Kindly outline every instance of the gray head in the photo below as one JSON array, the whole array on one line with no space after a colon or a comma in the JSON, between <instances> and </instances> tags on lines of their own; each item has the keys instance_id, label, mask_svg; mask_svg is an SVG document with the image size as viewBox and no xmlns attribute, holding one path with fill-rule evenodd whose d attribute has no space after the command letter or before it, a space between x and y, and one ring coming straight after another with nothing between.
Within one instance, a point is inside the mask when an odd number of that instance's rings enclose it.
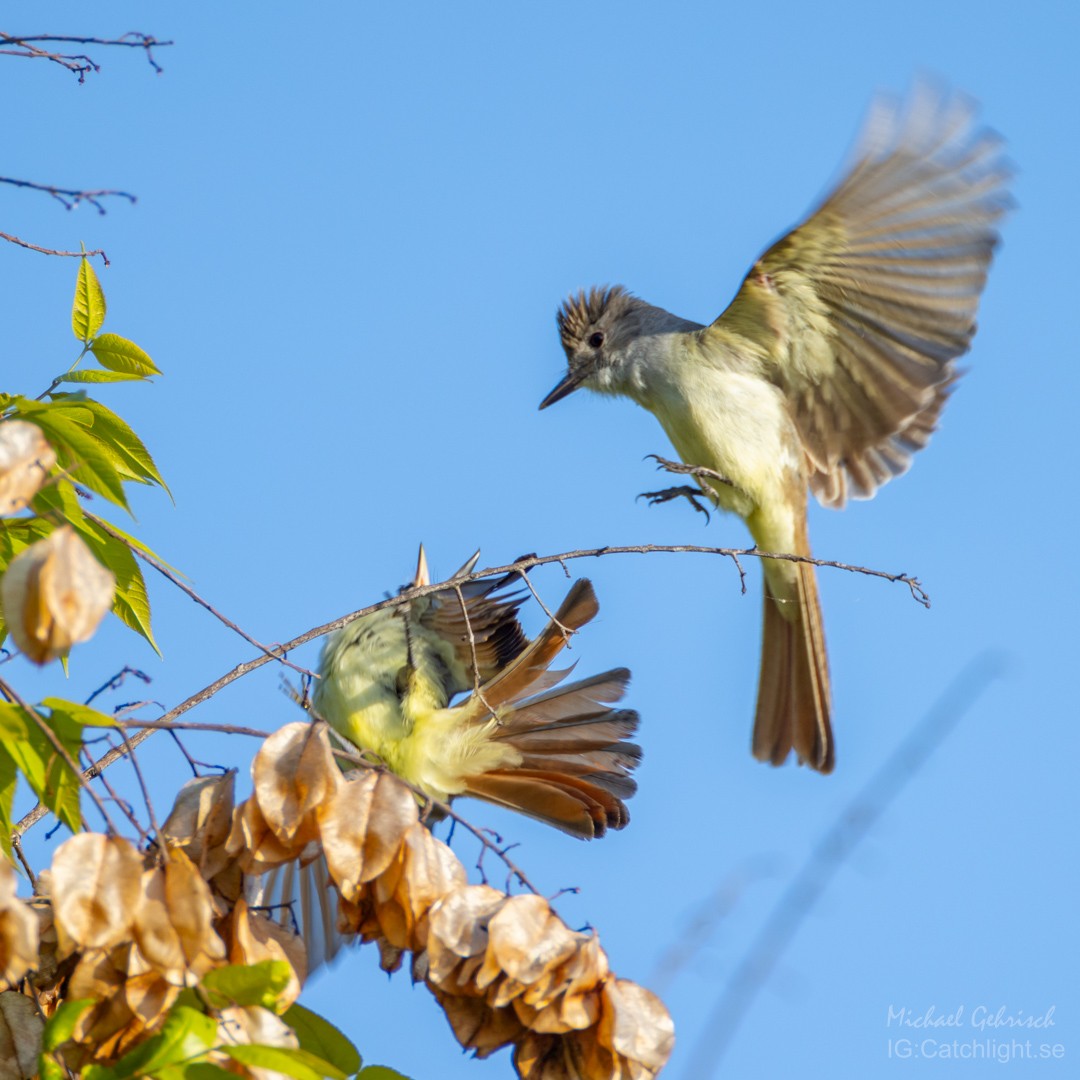
<instances>
[{"instance_id":1,"label":"gray head","mask_svg":"<svg viewBox=\"0 0 1080 1080\"><path fill-rule=\"evenodd\" d=\"M596 378L616 365L624 348L642 332L640 316L653 309L649 305L633 296L621 286L593 288L568 297L557 313L557 324L568 361L568 373L540 404L541 409L560 400L582 385L595 385Z\"/></svg>"}]
</instances>

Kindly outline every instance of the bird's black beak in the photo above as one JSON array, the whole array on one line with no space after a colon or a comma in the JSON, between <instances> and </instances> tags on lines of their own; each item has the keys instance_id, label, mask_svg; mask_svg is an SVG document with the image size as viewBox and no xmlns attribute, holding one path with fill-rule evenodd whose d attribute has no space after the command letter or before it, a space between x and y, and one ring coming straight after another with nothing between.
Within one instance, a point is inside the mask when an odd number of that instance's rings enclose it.
<instances>
[{"instance_id":1,"label":"bird's black beak","mask_svg":"<svg viewBox=\"0 0 1080 1080\"><path fill-rule=\"evenodd\" d=\"M584 378L584 371L575 372L570 369L562 380L556 385L540 404L539 409L542 410L569 395L581 384Z\"/></svg>"}]
</instances>

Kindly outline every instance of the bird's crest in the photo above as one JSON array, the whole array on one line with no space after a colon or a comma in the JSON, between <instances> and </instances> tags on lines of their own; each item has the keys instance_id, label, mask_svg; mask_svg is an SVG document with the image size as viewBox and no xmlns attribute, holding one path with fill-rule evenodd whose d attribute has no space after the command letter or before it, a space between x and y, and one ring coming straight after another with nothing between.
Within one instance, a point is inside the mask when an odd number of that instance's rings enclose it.
<instances>
[{"instance_id":1,"label":"bird's crest","mask_svg":"<svg viewBox=\"0 0 1080 1080\"><path fill-rule=\"evenodd\" d=\"M630 299L630 294L621 286L599 286L570 296L563 302L557 313L557 323L564 350L571 351L575 345L583 340L590 326L594 325L613 303Z\"/></svg>"}]
</instances>

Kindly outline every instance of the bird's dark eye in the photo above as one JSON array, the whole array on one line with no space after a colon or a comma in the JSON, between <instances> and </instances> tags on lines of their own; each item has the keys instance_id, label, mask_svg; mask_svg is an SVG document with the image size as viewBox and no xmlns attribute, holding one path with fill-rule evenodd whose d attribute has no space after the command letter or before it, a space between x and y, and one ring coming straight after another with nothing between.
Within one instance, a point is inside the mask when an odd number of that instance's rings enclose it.
<instances>
[{"instance_id":1,"label":"bird's dark eye","mask_svg":"<svg viewBox=\"0 0 1080 1080\"><path fill-rule=\"evenodd\" d=\"M604 334L601 332L594 332L588 339L588 345L593 348L596 349L600 348L603 344L604 340Z\"/></svg>"}]
</instances>

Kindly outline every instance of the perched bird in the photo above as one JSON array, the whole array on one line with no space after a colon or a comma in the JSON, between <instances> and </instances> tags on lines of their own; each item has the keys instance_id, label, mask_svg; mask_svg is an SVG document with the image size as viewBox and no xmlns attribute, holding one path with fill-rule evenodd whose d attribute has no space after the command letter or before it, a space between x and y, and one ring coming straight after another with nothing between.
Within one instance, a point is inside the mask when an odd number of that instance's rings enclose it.
<instances>
[{"instance_id":1,"label":"perched bird","mask_svg":"<svg viewBox=\"0 0 1080 1080\"><path fill-rule=\"evenodd\" d=\"M594 618L599 608L590 582L577 580L547 627L530 642L516 617L524 594L506 591L516 578L463 582L478 561L477 553L453 577L449 588L365 615L326 637L311 709L355 747L373 754L394 772L439 802L469 795L532 816L574 836L587 840L629 824L626 801L637 789L631 774L641 759L640 747L626 740L638 729L638 713L612 707L623 696L631 674L624 667L565 684L572 667L554 671L550 666L573 632ZM295 860L250 881L248 901L303 937L310 971L333 959L348 939L336 929L335 892L324 856ZM431 583L422 547L413 586Z\"/></svg>"},{"instance_id":2,"label":"perched bird","mask_svg":"<svg viewBox=\"0 0 1080 1080\"><path fill-rule=\"evenodd\" d=\"M495 581L467 582L364 616L326 638L312 708L349 742L377 756L389 769L440 802L467 795L527 814L579 838L590 839L626 825L630 818L624 801L637 790L631 774L641 758L640 748L627 740L639 726L637 713L613 707L623 696L631 674L622 668L570 683L563 682L571 669L550 669L570 635L596 616L598 605L590 582L577 580L546 629L529 642L516 616L524 594L505 591L516 580L512 575ZM430 584L423 548L413 585ZM454 583L473 571L476 555L449 580ZM467 694L458 704L450 704L458 694Z\"/></svg>"},{"instance_id":3,"label":"perched bird","mask_svg":"<svg viewBox=\"0 0 1080 1080\"><path fill-rule=\"evenodd\" d=\"M1009 171L998 136L977 128L971 101L923 86L905 110L889 100L876 103L852 167L813 214L759 257L724 313L707 327L639 300L621 287L591 289L568 298L556 316L569 371L539 406L543 409L583 386L600 393L627 396L656 415L687 470L716 505L742 516L761 551L808 556L807 487L825 506L841 508L848 498L870 498L883 483L907 470L913 453L927 444L958 374L953 362L971 346L977 305L998 238L996 223L1008 207ZM834 767L829 670L814 567L804 562L764 560L765 596L762 658L752 747L757 759L781 765L793 748L800 761L825 774Z\"/></svg>"}]
</instances>

